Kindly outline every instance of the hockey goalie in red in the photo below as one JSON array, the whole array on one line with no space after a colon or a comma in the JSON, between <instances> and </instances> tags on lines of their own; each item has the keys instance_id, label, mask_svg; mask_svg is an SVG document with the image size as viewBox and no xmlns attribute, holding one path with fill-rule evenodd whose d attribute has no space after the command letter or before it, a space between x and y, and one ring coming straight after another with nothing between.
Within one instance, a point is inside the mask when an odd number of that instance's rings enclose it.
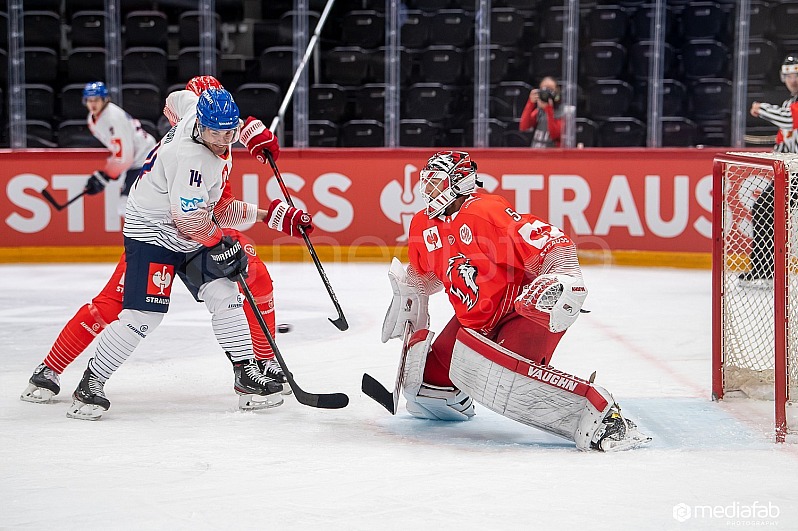
<instances>
[{"instance_id":1,"label":"hockey goalie in red","mask_svg":"<svg viewBox=\"0 0 798 531\"><path fill-rule=\"evenodd\" d=\"M517 421L574 441L581 450L615 451L635 447L652 440L639 431L635 424L621 415L620 409L608 391L589 382L556 370L548 365L565 330L576 321L587 294L573 241L559 229L530 214L518 214L504 198L477 190L477 167L467 152L443 151L432 156L421 171L420 190L427 208L415 214L410 225L407 269L395 258L389 273L394 295L382 328L382 342L404 335L406 343L402 387L409 412L416 417L441 420L468 420L475 414L473 401ZM441 290L446 292L456 314L433 341L434 333L429 331L428 296ZM408 323L415 332L411 335L404 333Z\"/></svg>"}]
</instances>

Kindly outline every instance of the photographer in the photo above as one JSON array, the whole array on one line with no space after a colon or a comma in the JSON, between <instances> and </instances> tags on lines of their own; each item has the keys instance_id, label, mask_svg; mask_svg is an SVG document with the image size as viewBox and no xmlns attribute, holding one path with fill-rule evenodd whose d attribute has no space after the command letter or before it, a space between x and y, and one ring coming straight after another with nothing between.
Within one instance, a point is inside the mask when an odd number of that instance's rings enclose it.
<instances>
[{"instance_id":1,"label":"photographer","mask_svg":"<svg viewBox=\"0 0 798 531\"><path fill-rule=\"evenodd\" d=\"M536 148L559 147L563 122L562 115L559 109L560 95L559 86L554 78L547 76L541 80L538 89L533 89L530 93L529 98L522 112L519 127L519 131L533 131L531 147Z\"/></svg>"}]
</instances>

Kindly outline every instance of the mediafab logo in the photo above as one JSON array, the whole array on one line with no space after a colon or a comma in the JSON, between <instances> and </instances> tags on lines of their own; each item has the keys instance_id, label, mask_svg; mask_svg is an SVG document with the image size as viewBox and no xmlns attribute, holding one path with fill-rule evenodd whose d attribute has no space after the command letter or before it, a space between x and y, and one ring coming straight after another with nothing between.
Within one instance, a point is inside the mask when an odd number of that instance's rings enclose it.
<instances>
[{"instance_id":1,"label":"mediafab logo","mask_svg":"<svg viewBox=\"0 0 798 531\"><path fill-rule=\"evenodd\" d=\"M685 503L676 504L673 508L673 518L679 522L685 522L691 519L724 519L738 521L745 521L749 525L753 520L763 523L774 520L780 516L780 508L770 502L766 504L755 501L749 505L736 502L726 505L689 505Z\"/></svg>"}]
</instances>

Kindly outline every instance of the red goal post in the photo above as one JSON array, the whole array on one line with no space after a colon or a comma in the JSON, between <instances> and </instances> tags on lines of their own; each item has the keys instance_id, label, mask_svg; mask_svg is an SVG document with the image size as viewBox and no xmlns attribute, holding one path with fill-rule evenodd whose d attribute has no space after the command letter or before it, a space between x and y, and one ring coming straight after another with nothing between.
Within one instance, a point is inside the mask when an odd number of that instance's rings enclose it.
<instances>
[{"instance_id":1,"label":"red goal post","mask_svg":"<svg viewBox=\"0 0 798 531\"><path fill-rule=\"evenodd\" d=\"M796 200L798 189L798 154L761 153L728 153L713 160L713 251L712 288L713 295L712 340L713 361L712 378L713 400L736 396L774 400L776 441L783 442L787 433L787 406L791 396L798 396L798 320L798 215ZM791 183L788 174L796 176L796 183Z\"/></svg>"}]
</instances>

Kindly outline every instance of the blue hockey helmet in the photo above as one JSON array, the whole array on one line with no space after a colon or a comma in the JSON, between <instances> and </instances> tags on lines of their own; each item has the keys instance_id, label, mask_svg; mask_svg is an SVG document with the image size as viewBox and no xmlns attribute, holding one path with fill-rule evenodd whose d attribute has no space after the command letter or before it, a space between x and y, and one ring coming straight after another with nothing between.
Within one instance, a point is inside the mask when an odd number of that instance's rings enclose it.
<instances>
[{"instance_id":1,"label":"blue hockey helmet","mask_svg":"<svg viewBox=\"0 0 798 531\"><path fill-rule=\"evenodd\" d=\"M202 92L197 103L196 112L199 124L204 128L215 130L230 130L238 128L239 124L239 110L230 92L222 88L210 88Z\"/></svg>"},{"instance_id":2,"label":"blue hockey helmet","mask_svg":"<svg viewBox=\"0 0 798 531\"><path fill-rule=\"evenodd\" d=\"M84 101L90 97L100 97L106 99L109 97L108 90L104 82L98 81L87 83L84 87L82 95Z\"/></svg>"}]
</instances>

